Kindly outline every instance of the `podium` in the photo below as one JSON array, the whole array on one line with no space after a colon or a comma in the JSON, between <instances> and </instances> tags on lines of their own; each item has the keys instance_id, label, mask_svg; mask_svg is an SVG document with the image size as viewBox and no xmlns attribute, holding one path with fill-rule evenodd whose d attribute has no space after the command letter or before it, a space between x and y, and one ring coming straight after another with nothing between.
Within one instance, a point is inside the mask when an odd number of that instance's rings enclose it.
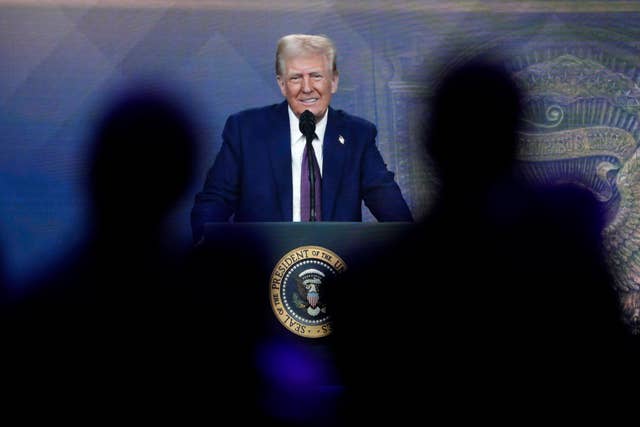
<instances>
[{"instance_id":1,"label":"podium","mask_svg":"<svg viewBox=\"0 0 640 427\"><path fill-rule=\"evenodd\" d=\"M229 372L245 372L250 377L243 382L244 389L253 389L258 412L267 420L300 425L335 425L343 415L341 408L350 389L344 376L343 371L357 372L349 356L357 342L349 342L351 334L342 335L342 324L351 328L369 327L372 320L365 304L359 304L359 295L344 291L353 286L372 289L383 284L368 283L358 275L397 250L396 243L408 237L417 225L411 223L293 222L211 223L205 225L204 241L199 245L202 273L197 281L201 296L212 315L211 326L206 328L211 339L216 341L221 351L233 351L227 357L224 369ZM338 320L347 310L349 319L343 324ZM238 385L237 377L232 374L231 384ZM370 332L364 332L363 339L368 339ZM356 355L366 349L361 346Z\"/></svg>"},{"instance_id":2,"label":"podium","mask_svg":"<svg viewBox=\"0 0 640 427\"><path fill-rule=\"evenodd\" d=\"M271 333L283 333L287 331L303 338L323 338L331 334L331 310L324 299L329 287L346 271L364 269L368 263L379 258L392 249L394 243L409 236L414 227L414 223L398 222L372 223L351 222L261 222L257 223L207 223L202 248L218 254L216 258L224 259L222 269L233 264L234 274L249 274L255 296L262 295L264 304L256 301L263 318L256 321L271 323ZM340 281L340 286L349 286L348 282ZM274 320L281 324L276 327Z\"/></svg>"}]
</instances>

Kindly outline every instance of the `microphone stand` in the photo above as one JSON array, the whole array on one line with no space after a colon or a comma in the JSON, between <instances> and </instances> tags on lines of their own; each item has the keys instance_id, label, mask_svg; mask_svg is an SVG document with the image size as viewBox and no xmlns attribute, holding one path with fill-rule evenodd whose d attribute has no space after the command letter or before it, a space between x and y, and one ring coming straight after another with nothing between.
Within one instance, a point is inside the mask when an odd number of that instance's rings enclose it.
<instances>
[{"instance_id":1,"label":"microphone stand","mask_svg":"<svg viewBox=\"0 0 640 427\"><path fill-rule=\"evenodd\" d=\"M308 161L308 165L310 189L309 193L310 195L310 216L309 221L314 222L317 220L316 214L315 197L315 164L314 160L315 156L312 142L315 136L316 118L310 110L305 110L300 116L299 127L301 132L306 138L306 146Z\"/></svg>"},{"instance_id":2,"label":"microphone stand","mask_svg":"<svg viewBox=\"0 0 640 427\"><path fill-rule=\"evenodd\" d=\"M309 221L314 222L316 221L315 192L315 169L314 171L315 163L313 160L315 157L314 150L312 145L312 141L315 135L306 135L306 140L308 163L308 167L310 187L310 216Z\"/></svg>"}]
</instances>

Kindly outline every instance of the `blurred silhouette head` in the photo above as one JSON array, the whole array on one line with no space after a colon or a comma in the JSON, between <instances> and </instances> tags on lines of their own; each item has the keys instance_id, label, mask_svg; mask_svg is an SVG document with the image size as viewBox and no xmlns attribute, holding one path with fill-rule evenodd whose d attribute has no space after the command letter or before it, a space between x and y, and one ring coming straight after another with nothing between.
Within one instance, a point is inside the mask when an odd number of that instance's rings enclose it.
<instances>
[{"instance_id":1,"label":"blurred silhouette head","mask_svg":"<svg viewBox=\"0 0 640 427\"><path fill-rule=\"evenodd\" d=\"M194 130L185 112L173 98L153 91L142 91L122 97L108 110L98 128L95 137L89 176L90 192L98 226L111 229L117 227L122 231L134 229L140 231L158 226L162 218L172 209L191 181L195 151Z\"/></svg>"},{"instance_id":2,"label":"blurred silhouette head","mask_svg":"<svg viewBox=\"0 0 640 427\"><path fill-rule=\"evenodd\" d=\"M435 91L431 106L432 115L427 141L428 154L438 169L444 188L456 185L477 187L495 179L510 170L515 154L517 140L516 136L521 102L521 94L508 72L494 59L478 58L444 71Z\"/></svg>"}]
</instances>

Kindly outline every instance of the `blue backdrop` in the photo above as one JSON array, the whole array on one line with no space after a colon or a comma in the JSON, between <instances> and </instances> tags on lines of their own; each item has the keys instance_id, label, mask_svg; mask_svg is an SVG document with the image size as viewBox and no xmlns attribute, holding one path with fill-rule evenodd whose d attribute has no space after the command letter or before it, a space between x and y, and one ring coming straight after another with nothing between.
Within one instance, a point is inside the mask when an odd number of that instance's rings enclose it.
<instances>
[{"instance_id":1,"label":"blue backdrop","mask_svg":"<svg viewBox=\"0 0 640 427\"><path fill-rule=\"evenodd\" d=\"M420 137L428 110L428 99L436 71L492 49L503 53L506 65L529 93L528 120L531 127L522 133L523 148L520 155L532 178L541 181L572 181L588 187L605 203L611 203L611 218L624 208L636 216L635 203L619 194L615 173L631 160L640 138L637 122L640 103L640 5L634 2L585 2L343 1L137 1L69 2L0 1L0 254L11 284L18 287L36 273L52 264L87 233L87 159L96 125L117 97L142 86L169 93L181 101L193 119L199 146L194 180L172 214L168 225L176 247L190 244L189 209L220 144L220 134L227 115L241 109L279 102L282 98L275 81L274 62L275 43L281 35L295 32L328 34L337 44L341 81L332 105L375 122L379 129L379 147L400 185L415 216L427 212L435 178L421 160ZM590 141L600 138L600 143L574 148L565 142L596 126L607 130L598 137L579 137ZM461 106L461 124L470 110ZM602 164L606 165L614 174L602 173Z\"/></svg>"}]
</instances>

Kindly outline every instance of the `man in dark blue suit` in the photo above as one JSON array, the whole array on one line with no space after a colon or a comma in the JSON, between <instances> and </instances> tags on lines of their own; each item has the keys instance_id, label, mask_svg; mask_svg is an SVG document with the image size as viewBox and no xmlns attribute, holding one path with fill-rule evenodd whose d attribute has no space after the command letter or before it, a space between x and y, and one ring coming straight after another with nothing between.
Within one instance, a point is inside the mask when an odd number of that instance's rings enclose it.
<instances>
[{"instance_id":1,"label":"man in dark blue suit","mask_svg":"<svg viewBox=\"0 0 640 427\"><path fill-rule=\"evenodd\" d=\"M195 241L202 237L205 222L226 222L232 217L237 222L272 221L306 221L304 190L305 138L299 129L299 117L306 109L313 113L316 123L315 136L312 142L320 178L318 218L323 221L361 221L361 210L363 201L378 221L412 221L412 216L399 188L376 146L376 127L370 122L330 107L331 96L338 90L339 77L336 62L336 51L333 42L325 36L293 34L281 38L277 45L276 60L276 75L278 84L286 101L279 104L243 111L229 116L223 131L223 144L208 175L202 191L197 194L192 212L192 228Z\"/></svg>"}]
</instances>

